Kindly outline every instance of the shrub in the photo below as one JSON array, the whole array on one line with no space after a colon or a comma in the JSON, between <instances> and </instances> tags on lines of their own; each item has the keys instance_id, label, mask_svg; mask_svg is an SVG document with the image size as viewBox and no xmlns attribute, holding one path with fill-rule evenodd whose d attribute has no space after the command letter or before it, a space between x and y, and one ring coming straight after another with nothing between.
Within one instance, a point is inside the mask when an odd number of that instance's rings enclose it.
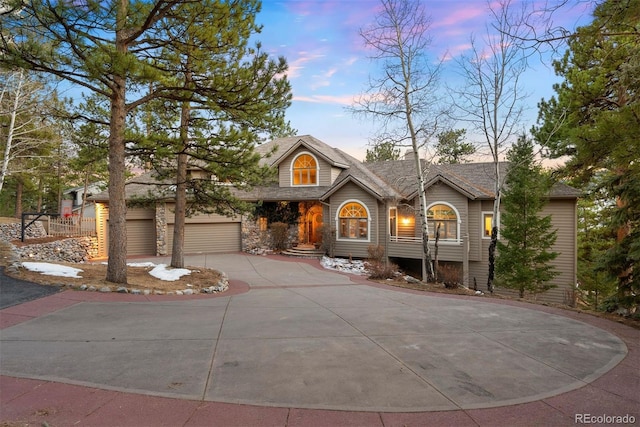
<instances>
[{"instance_id":1,"label":"shrub","mask_svg":"<svg viewBox=\"0 0 640 427\"><path fill-rule=\"evenodd\" d=\"M461 273L460 269L456 266L451 264L440 264L438 270L438 275L441 281L446 288L456 289L462 282L461 277Z\"/></svg>"},{"instance_id":2,"label":"shrub","mask_svg":"<svg viewBox=\"0 0 640 427\"><path fill-rule=\"evenodd\" d=\"M370 245L368 248L368 253L369 257L367 261L367 267L369 271L369 279L387 279L394 278L398 270L398 266L389 262L385 262L385 256L384 247L380 245Z\"/></svg>"},{"instance_id":3,"label":"shrub","mask_svg":"<svg viewBox=\"0 0 640 427\"><path fill-rule=\"evenodd\" d=\"M271 236L271 242L273 250L284 250L288 248L289 240L289 225L285 223L281 222L275 222L270 224Z\"/></svg>"}]
</instances>

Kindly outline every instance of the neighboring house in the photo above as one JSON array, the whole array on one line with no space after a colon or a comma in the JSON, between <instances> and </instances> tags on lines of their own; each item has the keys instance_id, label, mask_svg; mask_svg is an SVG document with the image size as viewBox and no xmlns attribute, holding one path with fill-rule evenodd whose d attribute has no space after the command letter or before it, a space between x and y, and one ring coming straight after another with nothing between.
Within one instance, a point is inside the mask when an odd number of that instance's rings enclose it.
<instances>
[{"instance_id":1,"label":"neighboring house","mask_svg":"<svg viewBox=\"0 0 640 427\"><path fill-rule=\"evenodd\" d=\"M297 244L318 246L323 238L330 238L334 255L341 257L367 258L369 245L382 245L388 258L401 265L419 262L422 256L417 182L413 160L364 163L310 136L298 136L274 140L258 147L258 151L265 155L275 149L274 154L262 160L277 170L277 182L237 194L244 200L265 203L274 202L296 206L300 213L297 235ZM431 165L426 176L429 230L432 238L436 225L440 224L439 261L458 269L465 286L486 289L494 181L493 163L471 163L450 165ZM543 214L551 214L558 236L554 250L560 253L554 263L560 273L553 281L558 287L547 292L541 299L564 303L576 282L576 207L578 192L562 183L554 187ZM185 231L185 253L204 251L237 251L244 247L242 240L247 238L247 229L266 227L265 218L228 218L211 215L200 215L189 219ZM154 208L130 208L128 216L129 254L166 254L171 234L171 201L159 201ZM127 200L150 187L139 182L152 179L147 175L132 181L127 187ZM105 211L107 198L96 197L98 214Z\"/></svg>"},{"instance_id":2,"label":"neighboring house","mask_svg":"<svg viewBox=\"0 0 640 427\"><path fill-rule=\"evenodd\" d=\"M80 186L67 189L63 191L63 198L72 200L72 210L75 215L79 214L83 203L83 196L85 192L85 186ZM84 207L83 214L84 217L95 217L94 207L94 203L90 202L89 200L92 195L102 192L101 187L104 187L104 183L95 183L87 186L86 193L87 202Z\"/></svg>"}]
</instances>

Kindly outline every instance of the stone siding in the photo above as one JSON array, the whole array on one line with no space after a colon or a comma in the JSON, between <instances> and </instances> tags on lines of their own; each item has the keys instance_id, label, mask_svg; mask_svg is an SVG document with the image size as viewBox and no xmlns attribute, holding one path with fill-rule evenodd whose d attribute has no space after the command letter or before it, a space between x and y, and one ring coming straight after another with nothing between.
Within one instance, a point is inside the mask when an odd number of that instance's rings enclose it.
<instances>
[{"instance_id":1,"label":"stone siding","mask_svg":"<svg viewBox=\"0 0 640 427\"><path fill-rule=\"evenodd\" d=\"M0 224L0 240L8 241L17 240L21 240L21 223ZM40 221L36 221L28 227L25 231L25 239L34 238L39 238L46 237L47 233L43 225Z\"/></svg>"},{"instance_id":2,"label":"stone siding","mask_svg":"<svg viewBox=\"0 0 640 427\"><path fill-rule=\"evenodd\" d=\"M242 251L248 253L256 255L260 255L273 253L273 246L271 242L271 233L269 229L262 231L257 221L249 217L243 217L242 224ZM289 229L289 247L294 247L298 242L298 225L292 225Z\"/></svg>"},{"instance_id":3,"label":"stone siding","mask_svg":"<svg viewBox=\"0 0 640 427\"><path fill-rule=\"evenodd\" d=\"M69 238L45 243L29 244L29 239L40 238L47 237L47 233L40 222L36 222L29 227L25 232L25 245L18 247L10 243L21 238L21 223L9 224L0 224L0 239L11 244L14 257L21 259L36 261L69 262L86 262L98 255L98 242L96 237L87 237Z\"/></svg>"}]
</instances>

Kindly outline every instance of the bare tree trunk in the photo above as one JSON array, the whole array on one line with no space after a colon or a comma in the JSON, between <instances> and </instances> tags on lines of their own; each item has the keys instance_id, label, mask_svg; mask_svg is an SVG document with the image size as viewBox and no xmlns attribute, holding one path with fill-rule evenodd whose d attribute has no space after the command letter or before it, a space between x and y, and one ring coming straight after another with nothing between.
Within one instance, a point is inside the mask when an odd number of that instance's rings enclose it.
<instances>
[{"instance_id":1,"label":"bare tree trunk","mask_svg":"<svg viewBox=\"0 0 640 427\"><path fill-rule=\"evenodd\" d=\"M489 263L488 270L488 274L487 289L490 293L494 292L494 282L496 251L498 239L498 218L501 200L501 179L499 167L499 162L497 156L497 147L493 149L494 155L495 177L495 188L494 186L495 197L493 207L491 238L488 250L489 251L488 258Z\"/></svg>"},{"instance_id":2,"label":"bare tree trunk","mask_svg":"<svg viewBox=\"0 0 640 427\"><path fill-rule=\"evenodd\" d=\"M191 110L189 101L183 101L181 107L180 130L180 144L182 148L177 157L176 186L175 201L174 224L172 253L171 266L175 268L184 268L184 236L186 217L187 191L187 170L188 156L186 151L189 144L189 130ZM191 58L188 54L185 63L185 80L184 84L187 88L191 87L193 83L191 69Z\"/></svg>"},{"instance_id":3,"label":"bare tree trunk","mask_svg":"<svg viewBox=\"0 0 640 427\"><path fill-rule=\"evenodd\" d=\"M88 186L89 177L90 173L90 168L88 167L85 171L85 176L83 190L81 205L80 210L80 218L81 222L84 215L84 210L86 202Z\"/></svg>"},{"instance_id":4,"label":"bare tree trunk","mask_svg":"<svg viewBox=\"0 0 640 427\"><path fill-rule=\"evenodd\" d=\"M2 169L0 171L0 193L2 190L4 181L8 173L9 156L11 151L13 138L15 129L15 125L19 103L19 100L21 96L21 90L24 80L24 74L22 70L19 73L18 85L14 95L15 97L13 107L10 114L10 120L7 132L7 138L2 165Z\"/></svg>"},{"instance_id":5,"label":"bare tree trunk","mask_svg":"<svg viewBox=\"0 0 640 427\"><path fill-rule=\"evenodd\" d=\"M422 260L422 281L426 282L434 276L431 256L431 252L429 244L429 235L427 215L427 204L425 187L424 172L420 161L417 141L417 137L414 132L412 122L410 116L409 116L408 120L410 132L412 133L412 141L417 178L419 201L420 206L419 215L421 222L421 231L423 255Z\"/></svg>"},{"instance_id":6,"label":"bare tree trunk","mask_svg":"<svg viewBox=\"0 0 640 427\"><path fill-rule=\"evenodd\" d=\"M172 249L171 266L175 268L184 268L184 233L186 218L186 203L187 155L184 153L179 153L177 161L175 205L174 219L173 242Z\"/></svg>"},{"instance_id":7,"label":"bare tree trunk","mask_svg":"<svg viewBox=\"0 0 640 427\"><path fill-rule=\"evenodd\" d=\"M125 284L127 283L127 245L125 183L126 178L125 149L124 135L126 112L126 80L125 71L118 73L114 72L112 93L110 102L111 106L109 145L109 178L108 182L109 196L109 238L108 259L106 280L111 282ZM124 29L128 5L128 0L119 0L116 21L116 49L118 53L124 56L127 50L126 41L126 35Z\"/></svg>"},{"instance_id":8,"label":"bare tree trunk","mask_svg":"<svg viewBox=\"0 0 640 427\"><path fill-rule=\"evenodd\" d=\"M14 215L17 218L21 218L22 212L22 201L23 189L24 185L21 178L17 178L16 181L16 195Z\"/></svg>"}]
</instances>

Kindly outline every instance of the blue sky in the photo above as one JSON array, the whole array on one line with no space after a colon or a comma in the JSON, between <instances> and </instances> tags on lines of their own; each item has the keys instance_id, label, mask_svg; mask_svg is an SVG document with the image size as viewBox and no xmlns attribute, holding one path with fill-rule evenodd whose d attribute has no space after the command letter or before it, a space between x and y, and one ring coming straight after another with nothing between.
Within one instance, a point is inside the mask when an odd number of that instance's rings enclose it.
<instances>
[{"instance_id":1,"label":"blue sky","mask_svg":"<svg viewBox=\"0 0 640 427\"><path fill-rule=\"evenodd\" d=\"M287 113L292 126L301 134L310 134L329 144L340 148L359 159L364 159L369 140L375 130L371 122L354 116L345 109L356 95L365 90L368 77L374 70L374 64L368 58L358 31L371 23L379 4L379 0L263 0L262 11L256 20L265 26L258 37L265 50L276 56L285 56L289 65L288 77L293 88L293 102ZM449 60L468 51L471 33L482 35L488 15L487 2L483 0L424 0L427 12L431 17L432 54L435 60L449 54ZM527 103L529 107L525 129L529 129L537 116L536 104L542 98L553 96L552 84L558 81L550 64L535 62L526 76L527 92L531 93ZM569 28L588 23L591 19L584 2L573 0L574 4L554 16L554 24ZM441 80L455 85L456 72L455 61L447 60Z\"/></svg>"}]
</instances>

